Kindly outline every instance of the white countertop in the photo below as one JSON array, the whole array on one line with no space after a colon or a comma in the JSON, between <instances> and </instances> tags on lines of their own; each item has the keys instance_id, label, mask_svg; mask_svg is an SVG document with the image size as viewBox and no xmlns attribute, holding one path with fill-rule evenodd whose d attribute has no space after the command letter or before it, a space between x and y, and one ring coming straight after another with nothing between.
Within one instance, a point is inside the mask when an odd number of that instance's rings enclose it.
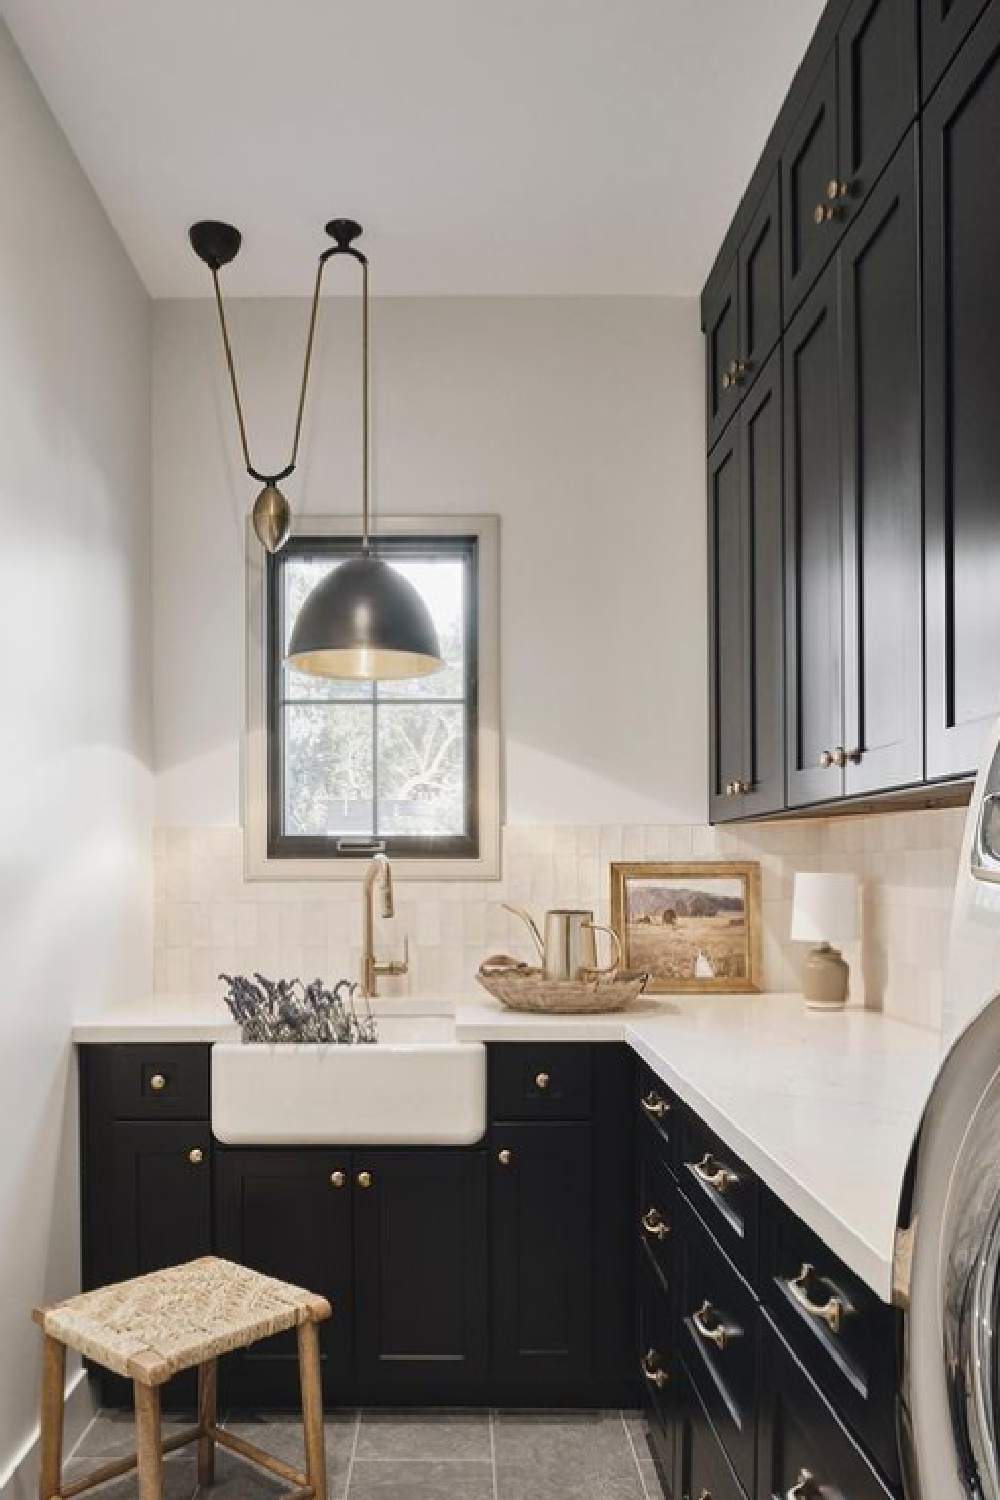
<instances>
[{"instance_id":1,"label":"white countertop","mask_svg":"<svg viewBox=\"0 0 1000 1500\"><path fill-rule=\"evenodd\" d=\"M799 995L653 997L626 1013L589 1017L553 1017L507 1011L486 996L379 999L378 1014L454 1014L458 1039L485 1041L625 1041L842 1259L886 1301L891 1297L893 1249L899 1198L911 1147L941 1059L938 1034L856 1008L828 1015L806 1011ZM219 1041L238 1036L219 997L166 995L114 1008L74 1026L76 1042Z\"/></svg>"}]
</instances>

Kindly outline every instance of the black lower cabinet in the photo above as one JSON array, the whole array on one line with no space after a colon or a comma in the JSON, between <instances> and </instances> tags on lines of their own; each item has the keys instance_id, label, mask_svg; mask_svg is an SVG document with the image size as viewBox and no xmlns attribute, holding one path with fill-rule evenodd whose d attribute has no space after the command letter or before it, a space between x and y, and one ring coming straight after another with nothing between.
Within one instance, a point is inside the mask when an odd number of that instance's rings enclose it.
<instances>
[{"instance_id":1,"label":"black lower cabinet","mask_svg":"<svg viewBox=\"0 0 1000 1500\"><path fill-rule=\"evenodd\" d=\"M443 1150L376 1150L355 1152L354 1254L356 1366L357 1393L362 1400L378 1394L407 1402L438 1393L441 1400L473 1402L482 1396L487 1368L487 1214L485 1153Z\"/></svg>"},{"instance_id":2,"label":"black lower cabinet","mask_svg":"<svg viewBox=\"0 0 1000 1500\"><path fill-rule=\"evenodd\" d=\"M690 1377L682 1367L678 1393L679 1439L677 1494L687 1500L745 1500L745 1493L734 1472Z\"/></svg>"},{"instance_id":3,"label":"black lower cabinet","mask_svg":"<svg viewBox=\"0 0 1000 1500\"><path fill-rule=\"evenodd\" d=\"M589 1123L551 1121L495 1125L492 1136L491 1235L493 1339L493 1365L498 1378L513 1388L540 1383L570 1387L591 1375L594 1358L592 1306L593 1264L591 1256L579 1254L579 1247L590 1243L593 1214L592 1131Z\"/></svg>"},{"instance_id":4,"label":"black lower cabinet","mask_svg":"<svg viewBox=\"0 0 1000 1500\"><path fill-rule=\"evenodd\" d=\"M353 1372L354 1279L353 1200L350 1153L315 1149L219 1149L216 1158L216 1253L326 1297L334 1307L334 1317L321 1326L320 1337L324 1394L335 1401L346 1393ZM223 1398L235 1404L290 1406L298 1400L299 1385L296 1335L291 1331L263 1341L222 1363Z\"/></svg>"}]
</instances>

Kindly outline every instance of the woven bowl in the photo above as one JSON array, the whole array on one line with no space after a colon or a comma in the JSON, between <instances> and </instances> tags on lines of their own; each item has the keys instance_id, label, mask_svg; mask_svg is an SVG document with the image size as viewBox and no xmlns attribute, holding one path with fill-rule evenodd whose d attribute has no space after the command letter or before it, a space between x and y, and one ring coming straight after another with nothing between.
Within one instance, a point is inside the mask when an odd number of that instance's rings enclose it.
<instances>
[{"instance_id":1,"label":"woven bowl","mask_svg":"<svg viewBox=\"0 0 1000 1500\"><path fill-rule=\"evenodd\" d=\"M519 1011L555 1014L582 1014L620 1011L635 1001L644 991L649 978L648 973L620 971L614 975L601 975L579 980L553 980L545 977L542 970L520 966L506 970L497 968L479 969L476 979L490 995L508 1008Z\"/></svg>"}]
</instances>

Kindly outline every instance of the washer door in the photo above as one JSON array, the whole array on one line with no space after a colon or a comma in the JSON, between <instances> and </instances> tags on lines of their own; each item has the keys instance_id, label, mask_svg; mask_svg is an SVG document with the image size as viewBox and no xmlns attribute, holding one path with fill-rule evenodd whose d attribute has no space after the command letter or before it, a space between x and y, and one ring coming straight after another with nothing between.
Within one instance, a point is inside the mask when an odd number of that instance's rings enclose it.
<instances>
[{"instance_id":1,"label":"washer door","mask_svg":"<svg viewBox=\"0 0 1000 1500\"><path fill-rule=\"evenodd\" d=\"M997 1451L1000 1342L998 1298L1000 1291L1000 1002L994 1000L956 1043L941 1070L918 1139L912 1208L913 1252L909 1307L905 1321L900 1435L907 1500L1000 1500L1000 1458Z\"/></svg>"}]
</instances>

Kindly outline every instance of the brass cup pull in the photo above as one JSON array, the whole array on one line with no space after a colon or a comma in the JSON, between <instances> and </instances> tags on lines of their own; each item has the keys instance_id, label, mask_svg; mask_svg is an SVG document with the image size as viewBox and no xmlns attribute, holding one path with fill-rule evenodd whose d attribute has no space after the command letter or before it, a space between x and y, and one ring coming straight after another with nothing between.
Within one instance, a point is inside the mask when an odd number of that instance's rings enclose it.
<instances>
[{"instance_id":1,"label":"brass cup pull","mask_svg":"<svg viewBox=\"0 0 1000 1500\"><path fill-rule=\"evenodd\" d=\"M640 1102L643 1109L653 1118L661 1119L668 1113L670 1106L654 1091L649 1091L646 1095L642 1096Z\"/></svg>"},{"instance_id":2,"label":"brass cup pull","mask_svg":"<svg viewBox=\"0 0 1000 1500\"><path fill-rule=\"evenodd\" d=\"M660 1356L656 1350L652 1348L640 1359L640 1369L646 1381L658 1389L662 1389L669 1379L668 1373L660 1367Z\"/></svg>"},{"instance_id":3,"label":"brass cup pull","mask_svg":"<svg viewBox=\"0 0 1000 1500\"><path fill-rule=\"evenodd\" d=\"M701 1182L722 1194L738 1183L739 1177L733 1170L716 1162L710 1153L706 1153L700 1162L688 1163L691 1169Z\"/></svg>"},{"instance_id":4,"label":"brass cup pull","mask_svg":"<svg viewBox=\"0 0 1000 1500\"><path fill-rule=\"evenodd\" d=\"M720 1350L725 1350L729 1339L729 1332L722 1319L707 1299L700 1308L691 1314L691 1320L697 1332L702 1339L713 1344Z\"/></svg>"},{"instance_id":5,"label":"brass cup pull","mask_svg":"<svg viewBox=\"0 0 1000 1500\"><path fill-rule=\"evenodd\" d=\"M513 1161L513 1154L511 1150L507 1148L503 1148L498 1153L497 1159L500 1165L504 1167L509 1167Z\"/></svg>"},{"instance_id":6,"label":"brass cup pull","mask_svg":"<svg viewBox=\"0 0 1000 1500\"><path fill-rule=\"evenodd\" d=\"M357 1184L360 1189L367 1190L372 1186L373 1181L372 1174L366 1170L362 1170L357 1175Z\"/></svg>"},{"instance_id":7,"label":"brass cup pull","mask_svg":"<svg viewBox=\"0 0 1000 1500\"><path fill-rule=\"evenodd\" d=\"M551 1081L550 1076L547 1072L542 1071L537 1074L534 1081L537 1089L544 1092L548 1089Z\"/></svg>"},{"instance_id":8,"label":"brass cup pull","mask_svg":"<svg viewBox=\"0 0 1000 1500\"><path fill-rule=\"evenodd\" d=\"M824 1322L832 1333L840 1333L845 1306L841 1298L836 1295L830 1295L825 1303L817 1303L810 1295L810 1284L816 1273L813 1265L805 1261L802 1266L798 1275L787 1282L791 1294L799 1306L810 1316Z\"/></svg>"},{"instance_id":9,"label":"brass cup pull","mask_svg":"<svg viewBox=\"0 0 1000 1500\"><path fill-rule=\"evenodd\" d=\"M818 1498L821 1492L811 1472L804 1468L799 1471L798 1479L786 1493L785 1500L814 1500L814 1496Z\"/></svg>"},{"instance_id":10,"label":"brass cup pull","mask_svg":"<svg viewBox=\"0 0 1000 1500\"><path fill-rule=\"evenodd\" d=\"M157 1092L163 1091L167 1085L167 1078L161 1073L154 1073L149 1080L150 1088Z\"/></svg>"},{"instance_id":11,"label":"brass cup pull","mask_svg":"<svg viewBox=\"0 0 1000 1500\"><path fill-rule=\"evenodd\" d=\"M189 1162L194 1165L198 1165L202 1163L204 1159L204 1154L202 1149L198 1148L194 1148L189 1151L188 1156Z\"/></svg>"},{"instance_id":12,"label":"brass cup pull","mask_svg":"<svg viewBox=\"0 0 1000 1500\"><path fill-rule=\"evenodd\" d=\"M670 1232L670 1227L665 1221L656 1206L651 1206L641 1218L641 1225L644 1231L652 1237L662 1241Z\"/></svg>"},{"instance_id":13,"label":"brass cup pull","mask_svg":"<svg viewBox=\"0 0 1000 1500\"><path fill-rule=\"evenodd\" d=\"M342 1189L346 1183L346 1175L344 1171L337 1169L330 1174L330 1181L333 1187L337 1189Z\"/></svg>"}]
</instances>

